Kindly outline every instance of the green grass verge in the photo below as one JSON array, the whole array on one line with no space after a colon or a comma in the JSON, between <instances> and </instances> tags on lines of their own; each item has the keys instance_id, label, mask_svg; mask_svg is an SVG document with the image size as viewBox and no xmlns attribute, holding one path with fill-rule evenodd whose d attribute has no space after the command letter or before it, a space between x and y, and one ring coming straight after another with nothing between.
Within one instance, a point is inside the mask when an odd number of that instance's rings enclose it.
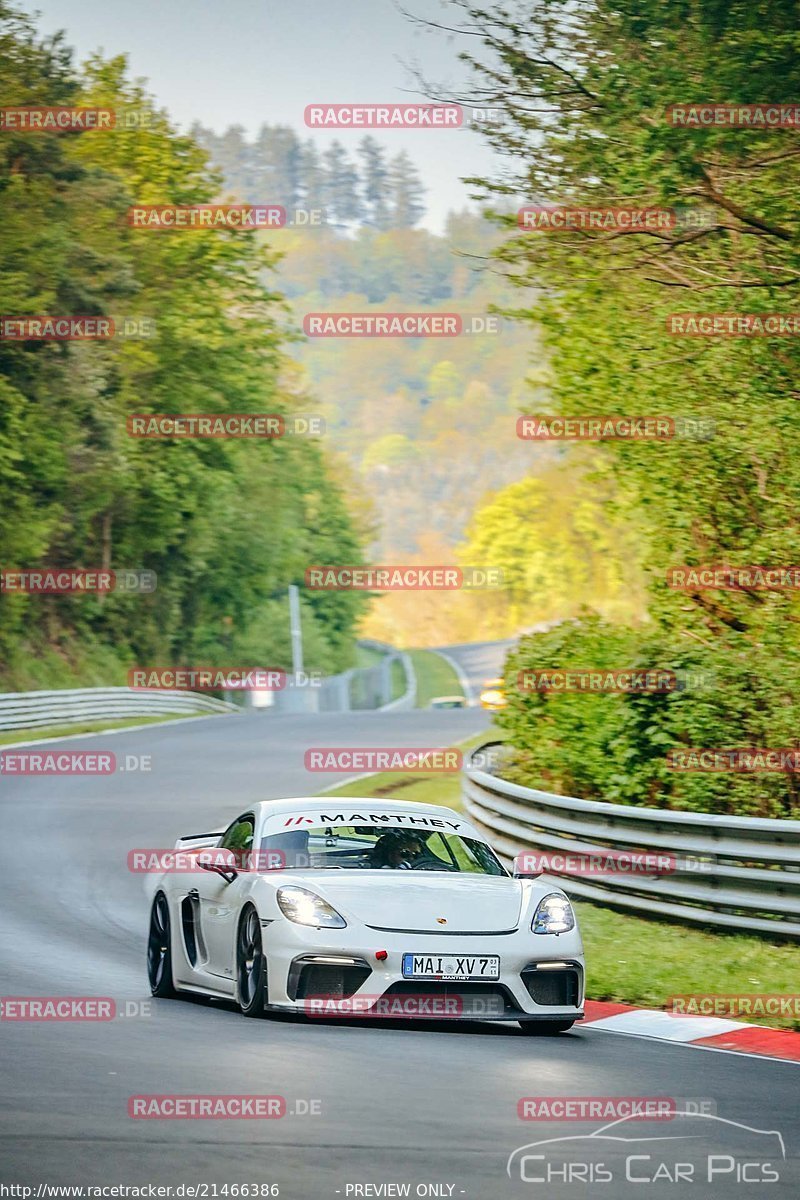
<instances>
[{"instance_id":1,"label":"green grass verge","mask_svg":"<svg viewBox=\"0 0 800 1200\"><path fill-rule=\"evenodd\" d=\"M399 659L394 659L391 665L391 680L392 700L398 699L405 694L407 685L406 675L402 664Z\"/></svg>"},{"instance_id":2,"label":"green grass verge","mask_svg":"<svg viewBox=\"0 0 800 1200\"><path fill-rule=\"evenodd\" d=\"M421 775L417 773L382 772L334 787L323 794L333 796L370 797L389 797L421 803L439 804L456 809L461 808L461 773L442 773L434 775ZM483 733L453 745L465 752L479 745L487 739Z\"/></svg>"},{"instance_id":3,"label":"green grass verge","mask_svg":"<svg viewBox=\"0 0 800 1200\"><path fill-rule=\"evenodd\" d=\"M160 723L183 719L187 719L179 714L167 714L155 716L145 716L134 718L82 723L74 725L12 730L0 732L0 745L7 745L19 742L46 740L64 736L76 736L86 733ZM197 714L198 717L213 714Z\"/></svg>"},{"instance_id":4,"label":"green grass verge","mask_svg":"<svg viewBox=\"0 0 800 1200\"><path fill-rule=\"evenodd\" d=\"M417 694L416 707L425 709L434 697L446 695L460 696L464 694L456 673L447 661L434 652L426 650L410 650L409 654L417 678Z\"/></svg>"},{"instance_id":5,"label":"green grass verge","mask_svg":"<svg viewBox=\"0 0 800 1200\"><path fill-rule=\"evenodd\" d=\"M356 668L368 668L379 665L384 657L383 653L371 647L358 644L356 645L355 664Z\"/></svg>"},{"instance_id":6,"label":"green grass verge","mask_svg":"<svg viewBox=\"0 0 800 1200\"><path fill-rule=\"evenodd\" d=\"M381 651L358 644L356 648L355 666L362 669L378 666L386 656ZM406 691L406 677L401 663L398 658L391 662L390 672L391 688L391 700L399 699Z\"/></svg>"},{"instance_id":7,"label":"green grass verge","mask_svg":"<svg viewBox=\"0 0 800 1200\"><path fill-rule=\"evenodd\" d=\"M800 955L796 947L754 936L720 933L615 912L598 905L577 901L576 908L584 942L587 962L587 994L593 999L639 1004L646 1007L664 1007L672 995L777 993L783 995L796 993ZM758 1017L753 1018L754 1023L800 1030L800 1021L790 1017ZM744 1016L734 1017L746 1021Z\"/></svg>"},{"instance_id":8,"label":"green grass verge","mask_svg":"<svg viewBox=\"0 0 800 1200\"><path fill-rule=\"evenodd\" d=\"M587 962L587 995L592 999L665 1008L672 995L769 993L785 995L797 993L799 951L790 944L773 943L760 937L714 932L625 914L594 904L579 901L575 903L584 942ZM391 797L421 803L441 804L457 810L461 808L461 784L459 775L424 776L386 772L339 786L326 795ZM790 1017L756 1018L753 1023L800 1030L800 1021ZM463 749L480 744L487 737L483 734L460 745Z\"/></svg>"},{"instance_id":9,"label":"green grass verge","mask_svg":"<svg viewBox=\"0 0 800 1200\"><path fill-rule=\"evenodd\" d=\"M355 797L392 797L417 803L438 804L453 808L458 804L460 789L457 776L405 774L386 772L339 786L326 792L325 795Z\"/></svg>"}]
</instances>

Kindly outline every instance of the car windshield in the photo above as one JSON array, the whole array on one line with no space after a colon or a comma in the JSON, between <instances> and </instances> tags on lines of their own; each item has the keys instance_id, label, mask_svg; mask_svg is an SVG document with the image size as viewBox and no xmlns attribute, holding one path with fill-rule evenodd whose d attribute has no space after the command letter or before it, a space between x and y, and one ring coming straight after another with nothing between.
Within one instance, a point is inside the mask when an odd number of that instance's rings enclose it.
<instances>
[{"instance_id":1,"label":"car windshield","mask_svg":"<svg viewBox=\"0 0 800 1200\"><path fill-rule=\"evenodd\" d=\"M391 828L369 825L328 825L314 828L278 833L262 838L260 850L279 854L285 867L293 869L362 869L432 871L504 876L508 874L489 846L482 841L442 831Z\"/></svg>"}]
</instances>

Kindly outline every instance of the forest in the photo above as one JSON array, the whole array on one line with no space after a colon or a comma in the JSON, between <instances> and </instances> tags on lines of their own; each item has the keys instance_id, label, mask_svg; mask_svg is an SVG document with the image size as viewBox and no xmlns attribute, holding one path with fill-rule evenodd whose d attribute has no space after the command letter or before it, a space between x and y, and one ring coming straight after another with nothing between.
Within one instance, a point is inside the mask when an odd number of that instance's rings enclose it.
<instances>
[{"instance_id":1,"label":"forest","mask_svg":"<svg viewBox=\"0 0 800 1200\"><path fill-rule=\"evenodd\" d=\"M286 353L285 312L274 281L275 254L253 234L213 230L161 235L129 228L124 217L133 202L198 204L218 197L222 183L199 144L175 129L128 74L124 59L92 59L79 70L62 38L40 39L29 19L0 2L0 90L7 105L87 106L147 115L136 128L62 132L6 128L0 141L0 312L14 316L44 314L107 317L133 334L93 340L0 339L0 535L4 571L58 566L149 572L158 584L146 593L118 590L95 594L45 595L5 591L0 600L0 680L5 689L124 683L126 667L137 661L271 664L286 666L290 660L286 589L313 560L361 561L369 531L363 512L350 498L344 465L327 455L322 439L296 437L265 440L144 440L128 436L130 413L231 412L290 414L313 407L297 386L294 364ZM304 596L303 612L309 665L330 672L350 665L364 598L344 592Z\"/></svg>"}]
</instances>

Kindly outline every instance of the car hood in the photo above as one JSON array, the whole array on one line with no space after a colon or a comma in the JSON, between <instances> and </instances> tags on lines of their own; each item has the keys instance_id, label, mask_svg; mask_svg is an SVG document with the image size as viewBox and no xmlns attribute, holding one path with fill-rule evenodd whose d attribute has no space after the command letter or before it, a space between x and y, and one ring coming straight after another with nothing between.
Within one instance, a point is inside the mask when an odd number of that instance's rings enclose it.
<instances>
[{"instance_id":1,"label":"car hood","mask_svg":"<svg viewBox=\"0 0 800 1200\"><path fill-rule=\"evenodd\" d=\"M350 916L372 928L388 931L454 933L496 933L513 931L519 924L523 892L520 881L507 877L394 870L365 870L361 871L316 871L299 873L290 881L315 892L324 898L346 918Z\"/></svg>"}]
</instances>

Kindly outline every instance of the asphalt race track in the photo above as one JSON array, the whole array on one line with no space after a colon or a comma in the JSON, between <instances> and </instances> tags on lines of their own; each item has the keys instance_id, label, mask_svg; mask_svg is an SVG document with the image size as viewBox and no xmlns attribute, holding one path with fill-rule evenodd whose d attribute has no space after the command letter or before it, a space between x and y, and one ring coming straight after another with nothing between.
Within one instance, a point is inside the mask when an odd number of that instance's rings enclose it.
<instances>
[{"instance_id":1,"label":"asphalt race track","mask_svg":"<svg viewBox=\"0 0 800 1200\"><path fill-rule=\"evenodd\" d=\"M438 648L458 666L469 689L471 700L476 701L480 692L488 681L501 675L505 658L508 651L515 643L514 638L496 641L470 644L459 644Z\"/></svg>"},{"instance_id":2,"label":"asphalt race track","mask_svg":"<svg viewBox=\"0 0 800 1200\"><path fill-rule=\"evenodd\" d=\"M585 1141L601 1123L522 1122L516 1107L521 1096L659 1096L714 1104L719 1119L627 1123L623 1135L636 1139L634 1177L651 1178L662 1163L649 1197L797 1196L800 1192L800 1078L795 1065L582 1029L553 1038L525 1037L515 1025L470 1026L243 1019L232 1006L199 1000L149 1001L144 962L147 904L141 876L128 874L125 855L134 847L172 846L176 836L224 824L254 799L313 793L339 777L307 774L302 757L309 745L448 745L486 727L489 717L478 709L318 716L262 713L198 720L60 742L60 749L111 749L120 757L151 755L151 770L125 770L104 778L0 777L0 817L3 831L2 896L3 996L109 996L132 1014L106 1023L0 1022L3 1067L7 1074L2 1113L2 1183L46 1184L209 1185L194 1195L222 1195L222 1184L279 1185L279 1196L308 1200L340 1196L425 1195L491 1200L497 1197L626 1197L643 1185L625 1182L625 1143ZM133 1120L126 1113L130 1094L282 1094L289 1114L278 1120ZM526 1143L579 1135L567 1152L585 1175L569 1184L526 1182L506 1175L507 1156ZM781 1182L736 1182L736 1173L760 1179L765 1155ZM526 1179L542 1178L542 1159L529 1159L524 1168ZM718 1154L713 1182L707 1183L707 1154ZM741 1128L780 1132L787 1158L780 1160L779 1138ZM683 1163L684 1182L668 1182L676 1162Z\"/></svg>"}]
</instances>

